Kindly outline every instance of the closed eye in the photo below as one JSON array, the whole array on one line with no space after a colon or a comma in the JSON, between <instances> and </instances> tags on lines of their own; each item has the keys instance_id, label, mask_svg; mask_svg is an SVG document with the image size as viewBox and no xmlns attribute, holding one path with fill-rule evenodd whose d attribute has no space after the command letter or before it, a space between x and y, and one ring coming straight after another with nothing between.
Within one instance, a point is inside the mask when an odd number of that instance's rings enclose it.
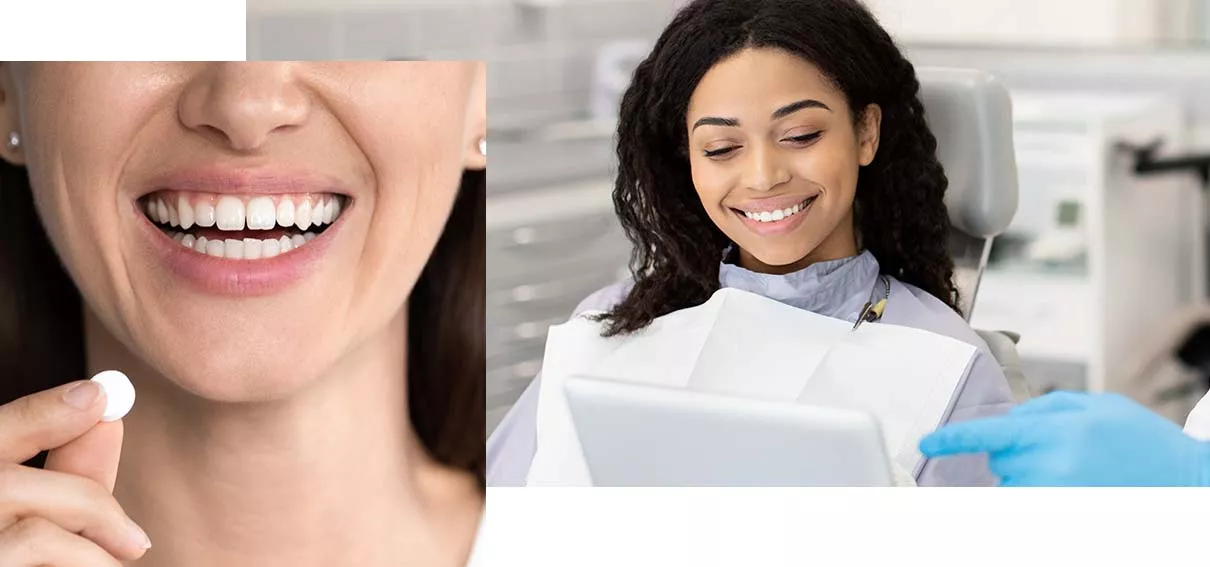
<instances>
[{"instance_id":1,"label":"closed eye","mask_svg":"<svg viewBox=\"0 0 1210 567\"><path fill-rule=\"evenodd\" d=\"M707 150L703 152L703 155L708 158L717 157L723 156L728 154L739 148L739 146L733 146L729 147L726 147L713 150Z\"/></svg>"},{"instance_id":2,"label":"closed eye","mask_svg":"<svg viewBox=\"0 0 1210 567\"><path fill-rule=\"evenodd\" d=\"M786 140L797 143L803 144L811 142L820 137L823 132L815 132L813 133L807 134L786 138Z\"/></svg>"}]
</instances>

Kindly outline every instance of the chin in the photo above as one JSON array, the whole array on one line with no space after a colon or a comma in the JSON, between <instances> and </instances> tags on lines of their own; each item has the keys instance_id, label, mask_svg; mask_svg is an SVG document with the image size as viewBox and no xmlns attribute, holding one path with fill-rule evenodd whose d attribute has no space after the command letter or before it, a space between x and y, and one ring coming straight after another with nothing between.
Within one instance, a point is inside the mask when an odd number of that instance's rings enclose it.
<instances>
[{"instance_id":1,"label":"chin","mask_svg":"<svg viewBox=\"0 0 1210 567\"><path fill-rule=\"evenodd\" d=\"M175 356L160 372L177 387L196 397L215 402L234 403L265 402L287 398L314 382L321 373L316 354L283 349L268 355L257 348L232 348L208 351L223 354L200 357L195 354L188 355L185 360Z\"/></svg>"},{"instance_id":2,"label":"chin","mask_svg":"<svg viewBox=\"0 0 1210 567\"><path fill-rule=\"evenodd\" d=\"M754 253L753 256L765 265L776 267L784 267L792 265L801 261L809 252L802 252L793 251L789 252L775 252L759 254Z\"/></svg>"},{"instance_id":3,"label":"chin","mask_svg":"<svg viewBox=\"0 0 1210 567\"><path fill-rule=\"evenodd\" d=\"M793 247L767 247L751 248L746 249L750 255L763 264L772 267L786 267L799 263L814 251L814 247L793 246Z\"/></svg>"}]
</instances>

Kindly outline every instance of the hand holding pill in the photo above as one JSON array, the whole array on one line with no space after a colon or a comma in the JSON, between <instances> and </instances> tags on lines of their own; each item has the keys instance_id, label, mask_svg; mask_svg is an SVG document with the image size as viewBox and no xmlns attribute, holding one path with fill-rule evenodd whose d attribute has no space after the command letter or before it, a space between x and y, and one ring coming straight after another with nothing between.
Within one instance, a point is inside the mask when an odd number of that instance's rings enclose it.
<instances>
[{"instance_id":1,"label":"hand holding pill","mask_svg":"<svg viewBox=\"0 0 1210 567\"><path fill-rule=\"evenodd\" d=\"M141 558L150 544L145 534L125 513L111 493L116 478L123 435L121 419L133 406L134 389L122 372L105 371L86 381L79 381L39 392L0 406L0 498L0 565L77 565L83 567L119 567L119 561ZM43 470L21 465L42 451L49 451Z\"/></svg>"}]
</instances>

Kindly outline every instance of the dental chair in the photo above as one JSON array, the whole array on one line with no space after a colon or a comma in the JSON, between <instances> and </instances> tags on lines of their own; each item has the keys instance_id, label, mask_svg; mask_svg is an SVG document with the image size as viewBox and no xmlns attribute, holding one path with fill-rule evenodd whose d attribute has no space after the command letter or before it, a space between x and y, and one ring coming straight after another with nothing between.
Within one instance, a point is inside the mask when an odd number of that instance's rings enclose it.
<instances>
[{"instance_id":1,"label":"dental chair","mask_svg":"<svg viewBox=\"0 0 1210 567\"><path fill-rule=\"evenodd\" d=\"M980 280L987 263L993 240L1008 227L1016 212L1018 197L1018 178L1013 143L1013 127L1011 105L1008 90L988 73L979 70L921 67L917 72L921 87L920 96L928 123L937 140L937 152L948 179L946 202L952 226L950 247L955 266L955 280L960 293L959 305L968 322L974 309ZM1021 369L1016 347L1019 336L1007 331L976 329L1003 370L1017 400L1026 401L1031 394Z\"/></svg>"}]
</instances>

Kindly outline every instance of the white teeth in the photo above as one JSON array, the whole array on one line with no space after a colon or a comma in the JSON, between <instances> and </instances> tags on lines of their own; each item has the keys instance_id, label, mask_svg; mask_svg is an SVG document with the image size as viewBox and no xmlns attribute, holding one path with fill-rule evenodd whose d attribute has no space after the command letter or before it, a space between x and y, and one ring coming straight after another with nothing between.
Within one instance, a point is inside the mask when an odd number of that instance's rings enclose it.
<instances>
[{"instance_id":1,"label":"white teeth","mask_svg":"<svg viewBox=\"0 0 1210 567\"><path fill-rule=\"evenodd\" d=\"M173 240L185 247L200 253L219 258L242 260L254 260L274 257L301 247L317 236L313 233L297 234L289 236L284 235L275 239L261 239L247 238L240 240L235 239L213 240L184 233L172 232L171 236Z\"/></svg>"},{"instance_id":2,"label":"white teeth","mask_svg":"<svg viewBox=\"0 0 1210 567\"><path fill-rule=\"evenodd\" d=\"M325 207L325 224L330 224L335 220L336 212L336 198L328 198Z\"/></svg>"},{"instance_id":3,"label":"white teeth","mask_svg":"<svg viewBox=\"0 0 1210 567\"><path fill-rule=\"evenodd\" d=\"M326 210L323 198L317 198L313 204L312 202L312 222L313 226L320 226L325 224L325 218Z\"/></svg>"},{"instance_id":4,"label":"white teeth","mask_svg":"<svg viewBox=\"0 0 1210 567\"><path fill-rule=\"evenodd\" d=\"M281 253L279 240L264 240L262 243L261 258L272 258Z\"/></svg>"},{"instance_id":5,"label":"white teeth","mask_svg":"<svg viewBox=\"0 0 1210 567\"><path fill-rule=\"evenodd\" d=\"M326 201L323 197L317 199L313 205L312 214L312 220L314 225L318 226L322 224L328 224Z\"/></svg>"},{"instance_id":6,"label":"white teeth","mask_svg":"<svg viewBox=\"0 0 1210 567\"><path fill-rule=\"evenodd\" d=\"M317 227L321 225L323 221L324 208L321 201L312 202L308 198L307 203L310 208L310 221L312 227Z\"/></svg>"},{"instance_id":7,"label":"white teeth","mask_svg":"<svg viewBox=\"0 0 1210 567\"><path fill-rule=\"evenodd\" d=\"M244 259L253 260L261 258L262 254L262 239L245 238L243 242L243 247Z\"/></svg>"},{"instance_id":8,"label":"white teeth","mask_svg":"<svg viewBox=\"0 0 1210 567\"><path fill-rule=\"evenodd\" d=\"M244 245L243 240L227 239L224 242L224 256L229 259L244 259Z\"/></svg>"},{"instance_id":9,"label":"white teeth","mask_svg":"<svg viewBox=\"0 0 1210 567\"><path fill-rule=\"evenodd\" d=\"M292 200L288 198L283 198L276 208L276 223L282 227L290 227L294 225L295 221L295 209Z\"/></svg>"},{"instance_id":10,"label":"white teeth","mask_svg":"<svg viewBox=\"0 0 1210 567\"><path fill-rule=\"evenodd\" d=\"M224 257L225 247L224 241L216 240L211 240L206 242L206 254L210 256L221 258Z\"/></svg>"},{"instance_id":11,"label":"white teeth","mask_svg":"<svg viewBox=\"0 0 1210 567\"><path fill-rule=\"evenodd\" d=\"M178 204L180 225L183 229L188 229L194 225L194 214L192 206L188 202L185 196L181 195L178 200Z\"/></svg>"},{"instance_id":12,"label":"white teeth","mask_svg":"<svg viewBox=\"0 0 1210 567\"><path fill-rule=\"evenodd\" d=\"M156 218L162 223L167 223L169 219L168 214L167 208L165 204L162 200L156 199Z\"/></svg>"},{"instance_id":13,"label":"white teeth","mask_svg":"<svg viewBox=\"0 0 1210 567\"><path fill-rule=\"evenodd\" d=\"M312 211L310 201L309 199L304 198L300 204L296 206L295 215L295 222L298 228L304 231L312 225Z\"/></svg>"},{"instance_id":14,"label":"white teeth","mask_svg":"<svg viewBox=\"0 0 1210 567\"><path fill-rule=\"evenodd\" d=\"M332 224L340 215L342 211L341 199L335 196L302 198L297 204L292 198L282 198L281 202L274 205L273 198L264 196L252 198L246 202L235 196L219 197L217 203L204 199L192 205L185 195L179 195L172 203L163 197L148 198L142 208L153 222L189 229L194 226L209 228L217 226L220 230L231 231L244 229L255 230L269 230L277 226L286 227L297 226L300 230Z\"/></svg>"},{"instance_id":15,"label":"white teeth","mask_svg":"<svg viewBox=\"0 0 1210 567\"><path fill-rule=\"evenodd\" d=\"M179 245L208 256L237 260L252 260L272 258L301 247L318 236L315 232L304 231L298 234L287 234L271 239L210 239L185 232L195 226L204 228L215 227L224 231L253 230L269 230L278 226L307 228L322 227L335 221L341 215L341 200L335 196L308 196L304 199L283 197L275 206L273 197L258 196L245 201L235 196L220 196L217 201L207 200L204 196L195 204L190 203L186 195L149 197L141 201L139 206L153 222L180 227L185 230L171 230L164 226L166 235Z\"/></svg>"},{"instance_id":16,"label":"white teeth","mask_svg":"<svg viewBox=\"0 0 1210 567\"><path fill-rule=\"evenodd\" d=\"M230 196L224 196L219 199L216 209L216 224L219 229L227 231L243 230L245 227L245 205L240 199Z\"/></svg>"},{"instance_id":17,"label":"white teeth","mask_svg":"<svg viewBox=\"0 0 1210 567\"><path fill-rule=\"evenodd\" d=\"M800 212L805 208L802 203L781 210L758 212L743 212L744 216L749 219L760 222L776 222L782 220Z\"/></svg>"},{"instance_id":18,"label":"white teeth","mask_svg":"<svg viewBox=\"0 0 1210 567\"><path fill-rule=\"evenodd\" d=\"M199 202L195 208L195 221L198 227L211 227L215 225L216 221L216 209L210 202Z\"/></svg>"},{"instance_id":19,"label":"white teeth","mask_svg":"<svg viewBox=\"0 0 1210 567\"><path fill-rule=\"evenodd\" d=\"M251 230L268 230L274 228L276 224L276 210L271 197L255 197L248 202L246 211L247 223L247 228Z\"/></svg>"}]
</instances>

